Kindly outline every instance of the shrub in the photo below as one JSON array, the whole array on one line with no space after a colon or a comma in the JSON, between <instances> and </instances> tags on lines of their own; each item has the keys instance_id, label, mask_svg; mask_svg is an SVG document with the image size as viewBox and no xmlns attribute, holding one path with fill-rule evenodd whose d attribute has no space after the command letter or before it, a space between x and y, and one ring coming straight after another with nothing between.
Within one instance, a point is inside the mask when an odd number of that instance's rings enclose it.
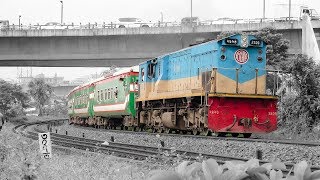
<instances>
[{"instance_id":1,"label":"shrub","mask_svg":"<svg viewBox=\"0 0 320 180\"><path fill-rule=\"evenodd\" d=\"M271 163L267 163L260 166L259 164L259 160L255 159L251 159L247 162L237 161L226 161L223 165L219 165L214 159L210 159L206 160L201 162L203 163L197 162L184 161L176 167L174 171L152 171L149 173L148 180L285 180L315 180L320 179L320 170L312 172L306 161L303 161L294 165L293 172L294 175L291 175L292 168L289 173L284 177L282 170L285 170L286 168L285 164L277 160Z\"/></svg>"}]
</instances>

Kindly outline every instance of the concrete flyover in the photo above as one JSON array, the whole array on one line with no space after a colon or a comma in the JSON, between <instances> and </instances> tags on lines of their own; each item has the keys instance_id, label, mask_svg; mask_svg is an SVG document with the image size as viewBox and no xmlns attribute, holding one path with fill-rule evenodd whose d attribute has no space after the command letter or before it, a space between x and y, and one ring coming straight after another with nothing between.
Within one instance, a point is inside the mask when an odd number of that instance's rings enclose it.
<instances>
[{"instance_id":1,"label":"concrete flyover","mask_svg":"<svg viewBox=\"0 0 320 180\"><path fill-rule=\"evenodd\" d=\"M105 67L114 65L120 67L135 65L143 61L160 55L187 47L191 44L207 39L215 39L218 34L223 31L255 31L264 27L273 27L279 30L291 42L289 53L297 53L301 52L301 24L296 20L291 22L271 22L240 24L220 24L191 27L180 26L170 27L134 28L100 29L79 29L57 30L12 30L0 31L0 66L31 66L54 67ZM313 25L318 42L319 44L320 36L320 21L312 21Z\"/></svg>"}]
</instances>

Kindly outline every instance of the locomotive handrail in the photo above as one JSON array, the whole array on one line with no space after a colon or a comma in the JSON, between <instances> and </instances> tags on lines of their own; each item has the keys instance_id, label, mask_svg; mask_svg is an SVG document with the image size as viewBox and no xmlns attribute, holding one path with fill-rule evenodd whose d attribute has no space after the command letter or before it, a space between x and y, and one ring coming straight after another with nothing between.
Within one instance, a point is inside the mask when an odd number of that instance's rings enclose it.
<instances>
[{"instance_id":1,"label":"locomotive handrail","mask_svg":"<svg viewBox=\"0 0 320 180\"><path fill-rule=\"evenodd\" d=\"M264 125L271 122L269 120L268 118L266 121L261 123L254 121L255 124L260 125Z\"/></svg>"},{"instance_id":2,"label":"locomotive handrail","mask_svg":"<svg viewBox=\"0 0 320 180\"><path fill-rule=\"evenodd\" d=\"M232 116L235 118L233 118L233 122L228 128L227 126L226 131L230 131L231 128L234 127L235 123L236 125L237 119L236 115Z\"/></svg>"},{"instance_id":3,"label":"locomotive handrail","mask_svg":"<svg viewBox=\"0 0 320 180\"><path fill-rule=\"evenodd\" d=\"M287 73L286 71L271 69L267 69L257 68L251 73L255 73L254 77L255 81L254 88L254 91L251 93L257 95L259 94L259 82L258 80L259 76L259 72L263 71L263 74L267 75L271 73L272 74L276 74L273 76L272 85L273 83L272 88L267 88L270 87L270 83L268 87L267 81L265 87L265 92L262 94L269 94L276 95L277 90L278 92L280 80L279 79L279 74L281 77L281 74ZM207 81L211 82L211 83L212 89L211 87L212 92L217 93L217 71L220 69L227 70L231 70L235 71L235 91L234 89L235 94L240 94L239 77L241 68L230 68L216 67L212 67L211 77L208 81L205 76L204 79L206 83ZM260 89L260 93L261 95L261 91Z\"/></svg>"}]
</instances>

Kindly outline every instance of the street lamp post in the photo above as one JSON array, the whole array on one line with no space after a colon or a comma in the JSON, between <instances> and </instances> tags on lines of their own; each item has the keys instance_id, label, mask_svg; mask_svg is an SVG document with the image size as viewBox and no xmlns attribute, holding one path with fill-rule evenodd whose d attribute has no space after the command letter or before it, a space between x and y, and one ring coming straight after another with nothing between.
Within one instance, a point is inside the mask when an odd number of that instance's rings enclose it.
<instances>
[{"instance_id":1,"label":"street lamp post","mask_svg":"<svg viewBox=\"0 0 320 180\"><path fill-rule=\"evenodd\" d=\"M192 7L193 5L192 0L191 1L191 16L190 16L192 20L192 15L193 17L192 12Z\"/></svg>"},{"instance_id":2,"label":"street lamp post","mask_svg":"<svg viewBox=\"0 0 320 180\"><path fill-rule=\"evenodd\" d=\"M193 6L192 8L193 5L192 0L191 1L191 9L190 22L191 27L192 25L192 16L193 18L192 11Z\"/></svg>"},{"instance_id":3,"label":"street lamp post","mask_svg":"<svg viewBox=\"0 0 320 180\"><path fill-rule=\"evenodd\" d=\"M289 21L291 21L291 0L289 0Z\"/></svg>"},{"instance_id":4,"label":"street lamp post","mask_svg":"<svg viewBox=\"0 0 320 180\"><path fill-rule=\"evenodd\" d=\"M19 26L18 27L20 31L21 29L21 15L19 15Z\"/></svg>"},{"instance_id":5,"label":"street lamp post","mask_svg":"<svg viewBox=\"0 0 320 180\"><path fill-rule=\"evenodd\" d=\"M265 0L263 0L263 20L265 20Z\"/></svg>"},{"instance_id":6,"label":"street lamp post","mask_svg":"<svg viewBox=\"0 0 320 180\"><path fill-rule=\"evenodd\" d=\"M63 1L62 0L60 1L61 5L61 26L63 23Z\"/></svg>"},{"instance_id":7,"label":"street lamp post","mask_svg":"<svg viewBox=\"0 0 320 180\"><path fill-rule=\"evenodd\" d=\"M163 23L163 13L161 12L160 11L161 15L161 23Z\"/></svg>"}]
</instances>

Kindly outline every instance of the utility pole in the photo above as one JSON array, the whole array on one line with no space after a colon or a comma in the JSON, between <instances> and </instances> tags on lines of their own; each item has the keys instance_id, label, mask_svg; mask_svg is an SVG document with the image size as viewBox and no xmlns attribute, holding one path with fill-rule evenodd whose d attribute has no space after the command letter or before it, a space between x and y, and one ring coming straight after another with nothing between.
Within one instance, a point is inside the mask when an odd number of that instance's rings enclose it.
<instances>
[{"instance_id":1,"label":"utility pole","mask_svg":"<svg viewBox=\"0 0 320 180\"><path fill-rule=\"evenodd\" d=\"M21 15L19 15L19 27L18 25L19 29L20 31L21 29L21 21L20 23L21 19Z\"/></svg>"},{"instance_id":2,"label":"utility pole","mask_svg":"<svg viewBox=\"0 0 320 180\"><path fill-rule=\"evenodd\" d=\"M193 5L192 0L191 1L191 13L190 20L190 24L192 27L192 21L193 23L192 16L193 18L192 11Z\"/></svg>"},{"instance_id":3,"label":"utility pole","mask_svg":"<svg viewBox=\"0 0 320 180\"><path fill-rule=\"evenodd\" d=\"M193 5L192 0L191 1L191 16L190 16L192 20L193 15L192 14L192 10L193 6L192 8Z\"/></svg>"},{"instance_id":4,"label":"utility pole","mask_svg":"<svg viewBox=\"0 0 320 180\"><path fill-rule=\"evenodd\" d=\"M61 26L63 23L63 1L62 0L60 1L61 3Z\"/></svg>"},{"instance_id":5,"label":"utility pole","mask_svg":"<svg viewBox=\"0 0 320 180\"><path fill-rule=\"evenodd\" d=\"M291 21L291 0L289 0L289 21Z\"/></svg>"},{"instance_id":6,"label":"utility pole","mask_svg":"<svg viewBox=\"0 0 320 180\"><path fill-rule=\"evenodd\" d=\"M263 20L265 20L265 0L263 0Z\"/></svg>"}]
</instances>

